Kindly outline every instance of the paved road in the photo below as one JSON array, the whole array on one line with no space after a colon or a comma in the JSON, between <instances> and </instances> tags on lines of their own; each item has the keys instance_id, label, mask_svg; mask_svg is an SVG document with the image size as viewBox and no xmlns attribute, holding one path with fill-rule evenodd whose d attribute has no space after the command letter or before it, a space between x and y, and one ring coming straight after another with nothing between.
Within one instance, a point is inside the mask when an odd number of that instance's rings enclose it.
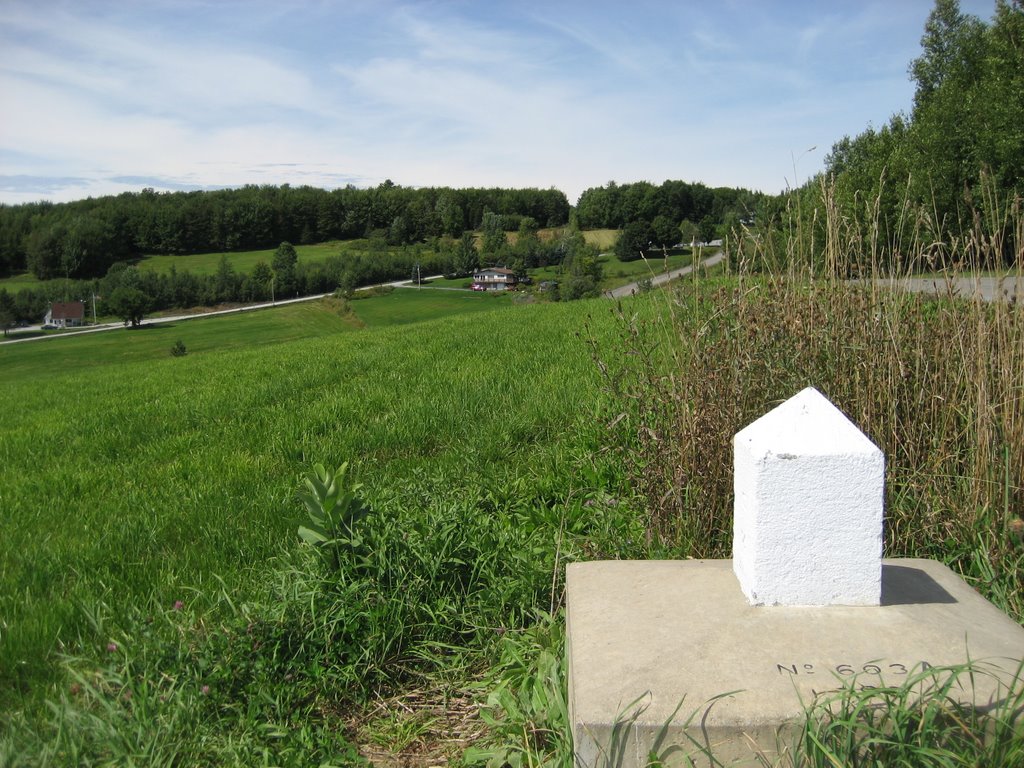
<instances>
[{"instance_id":1,"label":"paved road","mask_svg":"<svg viewBox=\"0 0 1024 768\"><path fill-rule=\"evenodd\" d=\"M691 265L655 275L650 278L651 284L655 286L663 284L684 275L690 274L695 267ZM639 281L637 281L605 292L605 296L611 298L619 298L629 296L639 291ZM724 253L718 251L699 262L700 266L707 267L713 266L719 263L724 259Z\"/></svg>"},{"instance_id":2,"label":"paved road","mask_svg":"<svg viewBox=\"0 0 1024 768\"><path fill-rule=\"evenodd\" d=\"M290 299L248 305L227 309L188 314L170 315L143 319L141 325L152 325L185 321L194 319L252 311L301 302L318 300L333 294L326 293ZM13 337L1 343L13 344L121 329L125 326L120 322L116 322L97 325L73 331L22 338ZM652 285L660 285L678 277L691 273L693 269L692 265L651 276ZM639 289L639 282L634 282L605 292L605 297L618 298L635 294ZM370 287L417 288L414 280L398 280ZM719 251L702 261L701 266L713 266L723 260L723 254ZM430 288L434 290L466 290L461 288L439 286ZM443 274L422 277L424 282L443 278ZM31 326L20 331L40 331L42 326Z\"/></svg>"},{"instance_id":3,"label":"paved road","mask_svg":"<svg viewBox=\"0 0 1024 768\"><path fill-rule=\"evenodd\" d=\"M956 296L967 298L979 295L984 301L1003 300L1013 300L1024 303L1024 277L1009 275L1001 278L986 276L977 277L963 276L952 278L907 278L876 281L876 285L884 287L900 288L914 292L924 292L946 296L951 289Z\"/></svg>"},{"instance_id":4,"label":"paved road","mask_svg":"<svg viewBox=\"0 0 1024 768\"><path fill-rule=\"evenodd\" d=\"M221 310L147 318L142 320L141 325L154 325L222 315L232 314L321 299L333 295L334 292L248 305ZM22 338L10 338L3 343L20 343L121 329L126 326L120 322L97 325L73 331ZM399 280L367 287L369 288L388 287L416 287L412 280ZM18 329L24 331L41 331L41 325ZM442 278L444 275L436 275L421 278L425 281Z\"/></svg>"}]
</instances>

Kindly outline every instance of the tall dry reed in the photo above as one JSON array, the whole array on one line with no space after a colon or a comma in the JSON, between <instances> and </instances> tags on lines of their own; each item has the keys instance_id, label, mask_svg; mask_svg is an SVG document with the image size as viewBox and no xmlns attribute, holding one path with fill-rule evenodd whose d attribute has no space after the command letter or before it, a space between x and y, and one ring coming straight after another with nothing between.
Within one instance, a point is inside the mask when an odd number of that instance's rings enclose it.
<instances>
[{"instance_id":1,"label":"tall dry reed","mask_svg":"<svg viewBox=\"0 0 1024 768\"><path fill-rule=\"evenodd\" d=\"M814 205L806 205L786 234L745 231L732 239L727 277L693 278L677 284L659 309L620 305L626 362L616 365L596 348L612 397L611 432L634 489L647 506L649 540L695 557L730 557L732 514L732 437L738 430L806 386L815 386L842 409L885 453L887 461L887 556L936 556L978 581L1019 620L1024 612L1022 517L1024 513L1024 306L1004 296L990 302L973 293L977 270L1004 262L1010 247L1017 263L1007 279L1022 280L1024 225L1019 200L996 217L987 209L975 216L975 230L947 243L927 242L926 212L907 210L906 215L920 219L914 253L895 254L871 223L872 205L864 206L868 227L844 217L838 210L829 183L822 182ZM906 290L911 269L938 262L948 266L922 292Z\"/></svg>"}]
</instances>

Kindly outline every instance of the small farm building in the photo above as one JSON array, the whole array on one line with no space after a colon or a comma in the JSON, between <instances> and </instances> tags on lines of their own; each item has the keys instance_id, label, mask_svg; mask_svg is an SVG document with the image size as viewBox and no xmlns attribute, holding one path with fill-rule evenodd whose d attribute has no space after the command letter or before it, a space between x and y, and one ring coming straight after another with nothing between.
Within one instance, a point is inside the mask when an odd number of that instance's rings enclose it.
<instances>
[{"instance_id":1,"label":"small farm building","mask_svg":"<svg viewBox=\"0 0 1024 768\"><path fill-rule=\"evenodd\" d=\"M85 311L84 303L80 300L70 302L54 302L44 317L44 324L62 328L83 326Z\"/></svg>"}]
</instances>

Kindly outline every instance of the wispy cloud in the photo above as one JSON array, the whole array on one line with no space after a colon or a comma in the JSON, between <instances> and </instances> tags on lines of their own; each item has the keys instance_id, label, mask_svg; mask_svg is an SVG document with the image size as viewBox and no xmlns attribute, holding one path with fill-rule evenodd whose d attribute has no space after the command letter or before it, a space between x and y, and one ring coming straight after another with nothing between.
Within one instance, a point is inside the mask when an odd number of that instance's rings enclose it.
<instances>
[{"instance_id":1,"label":"wispy cloud","mask_svg":"<svg viewBox=\"0 0 1024 768\"><path fill-rule=\"evenodd\" d=\"M90 179L82 177L39 176L22 174L12 175L0 175L0 190L7 192L24 193L35 195L51 194L62 189L73 188L83 189L89 187Z\"/></svg>"},{"instance_id":2,"label":"wispy cloud","mask_svg":"<svg viewBox=\"0 0 1024 768\"><path fill-rule=\"evenodd\" d=\"M7 40L24 37L35 41L34 47L12 42L0 62L7 76L71 91L117 108L200 119L212 112L222 117L235 110L271 107L315 111L317 102L306 76L248 51L220 49L176 39L167 40L155 29L139 26L124 28L115 23L101 22L65 10L43 15L10 10L0 14L0 24L7 26Z\"/></svg>"},{"instance_id":3,"label":"wispy cloud","mask_svg":"<svg viewBox=\"0 0 1024 768\"><path fill-rule=\"evenodd\" d=\"M0 140L1 200L18 201L32 194L63 199L119 191L138 184L168 189L202 188L249 183L375 184L387 176L402 184L559 186L573 198L585 187L610 180L677 178L779 189L795 149L828 144L908 105L911 89L905 75L931 2L787 3L722 2L711 5L569 1L565 3L372 0L277 2L269 0L91 0L87 2L4 0L0 5Z\"/></svg>"}]
</instances>

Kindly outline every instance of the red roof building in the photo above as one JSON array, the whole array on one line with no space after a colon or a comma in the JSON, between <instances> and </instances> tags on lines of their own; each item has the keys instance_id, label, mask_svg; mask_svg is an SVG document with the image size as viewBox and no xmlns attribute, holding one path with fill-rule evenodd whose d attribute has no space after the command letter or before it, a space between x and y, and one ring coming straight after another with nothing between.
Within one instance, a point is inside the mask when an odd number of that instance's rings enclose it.
<instances>
[{"instance_id":1,"label":"red roof building","mask_svg":"<svg viewBox=\"0 0 1024 768\"><path fill-rule=\"evenodd\" d=\"M74 301L70 302L54 302L44 318L44 324L63 328L80 326L84 324L85 308L83 301Z\"/></svg>"}]
</instances>

